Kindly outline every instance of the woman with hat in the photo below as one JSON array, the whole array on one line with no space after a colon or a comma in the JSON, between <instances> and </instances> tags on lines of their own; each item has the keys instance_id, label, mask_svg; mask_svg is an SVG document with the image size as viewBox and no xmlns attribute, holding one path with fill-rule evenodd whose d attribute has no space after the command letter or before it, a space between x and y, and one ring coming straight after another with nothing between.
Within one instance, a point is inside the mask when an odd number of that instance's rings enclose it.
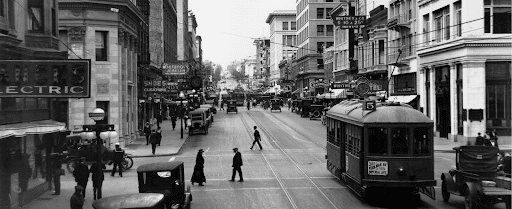
<instances>
[{"instance_id":1,"label":"woman with hat","mask_svg":"<svg viewBox=\"0 0 512 209\"><path fill-rule=\"evenodd\" d=\"M206 182L206 179L204 173L204 159L202 155L203 151L204 153L203 149L199 149L196 159L196 163L194 167L194 171L191 180L192 185L194 185L194 183L198 183L200 187L201 186L205 186L202 184Z\"/></svg>"}]
</instances>

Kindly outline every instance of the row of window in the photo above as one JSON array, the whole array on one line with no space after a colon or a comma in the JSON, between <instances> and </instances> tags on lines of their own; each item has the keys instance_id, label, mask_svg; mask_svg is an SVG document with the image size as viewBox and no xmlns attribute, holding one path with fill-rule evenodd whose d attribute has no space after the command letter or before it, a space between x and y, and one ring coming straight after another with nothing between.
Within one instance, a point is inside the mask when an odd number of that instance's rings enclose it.
<instances>
[{"instance_id":1,"label":"row of window","mask_svg":"<svg viewBox=\"0 0 512 209\"><path fill-rule=\"evenodd\" d=\"M294 31L297 30L296 23L297 22L294 21L290 22L282 22L282 30L290 30Z\"/></svg>"},{"instance_id":2,"label":"row of window","mask_svg":"<svg viewBox=\"0 0 512 209\"><path fill-rule=\"evenodd\" d=\"M396 127L394 128L387 128L369 127L367 130L368 139L365 141L368 142L368 154L386 156L390 154L393 155L404 155L425 156L431 154L431 129L427 127L409 128ZM328 119L327 126L327 142L337 147L344 146L345 152L359 157L362 147L362 141L364 136L364 132L362 127L332 119Z\"/></svg>"},{"instance_id":3,"label":"row of window","mask_svg":"<svg viewBox=\"0 0 512 209\"><path fill-rule=\"evenodd\" d=\"M57 38L57 14L56 10L57 4L57 0L46 1L42 0L27 0L27 6L26 10L27 20L26 29L31 33L50 33ZM15 13L15 4L19 4L16 0L0 0L0 25L4 25L8 28L0 28L0 33L4 33L10 29L16 29L16 20L19 15ZM49 17L50 18L49 23L50 21L51 25L45 25L45 19ZM45 4L50 7L45 7Z\"/></svg>"},{"instance_id":4,"label":"row of window","mask_svg":"<svg viewBox=\"0 0 512 209\"><path fill-rule=\"evenodd\" d=\"M460 1L453 3L453 11L450 11L450 5L444 7L435 11L431 14L427 14L423 16L423 41L424 45L429 45L431 41L439 42L462 36L462 6ZM505 0L484 0L484 16L483 25L484 33L497 34L508 34L512 33L512 15L511 17L512 2ZM453 21L453 25L450 25L450 21ZM429 19L432 17L433 24ZM472 19L467 21L474 20Z\"/></svg>"},{"instance_id":5,"label":"row of window","mask_svg":"<svg viewBox=\"0 0 512 209\"><path fill-rule=\"evenodd\" d=\"M317 19L330 19L330 15L329 17L328 12L332 10L332 8L317 8L317 13L316 15Z\"/></svg>"},{"instance_id":6,"label":"row of window","mask_svg":"<svg viewBox=\"0 0 512 209\"><path fill-rule=\"evenodd\" d=\"M317 25L317 36L334 36L334 25Z\"/></svg>"}]
</instances>

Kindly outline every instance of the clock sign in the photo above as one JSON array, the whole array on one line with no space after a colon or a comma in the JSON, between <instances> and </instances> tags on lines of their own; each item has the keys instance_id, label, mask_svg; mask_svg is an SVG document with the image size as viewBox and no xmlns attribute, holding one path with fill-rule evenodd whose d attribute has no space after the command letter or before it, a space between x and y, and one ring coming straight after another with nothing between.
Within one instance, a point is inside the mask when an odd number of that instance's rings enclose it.
<instances>
[{"instance_id":1,"label":"clock sign","mask_svg":"<svg viewBox=\"0 0 512 209\"><path fill-rule=\"evenodd\" d=\"M202 78L199 76L192 76L190 80L190 85L192 89L199 90L202 86Z\"/></svg>"}]
</instances>

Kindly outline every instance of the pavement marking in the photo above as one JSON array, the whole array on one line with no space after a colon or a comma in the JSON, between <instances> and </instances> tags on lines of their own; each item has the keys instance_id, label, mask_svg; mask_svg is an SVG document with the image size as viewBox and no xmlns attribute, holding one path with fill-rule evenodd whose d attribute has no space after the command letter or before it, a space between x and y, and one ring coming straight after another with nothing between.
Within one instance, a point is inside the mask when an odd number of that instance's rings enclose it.
<instances>
[{"instance_id":1,"label":"pavement marking","mask_svg":"<svg viewBox=\"0 0 512 209\"><path fill-rule=\"evenodd\" d=\"M170 158L168 162L174 161L175 159L175 157L171 157L173 158Z\"/></svg>"},{"instance_id":2,"label":"pavement marking","mask_svg":"<svg viewBox=\"0 0 512 209\"><path fill-rule=\"evenodd\" d=\"M208 152L210 148L211 147L208 147L205 152Z\"/></svg>"},{"instance_id":3,"label":"pavement marking","mask_svg":"<svg viewBox=\"0 0 512 209\"><path fill-rule=\"evenodd\" d=\"M250 190L279 190L283 189L278 187L274 187L252 188L248 188L244 187L246 188L233 188L213 189L193 189L190 191L199 192L207 192L226 191L231 191ZM317 187L288 187L285 189L290 190L310 189L314 189ZM319 188L328 189L346 189L349 187L321 187Z\"/></svg>"}]
</instances>

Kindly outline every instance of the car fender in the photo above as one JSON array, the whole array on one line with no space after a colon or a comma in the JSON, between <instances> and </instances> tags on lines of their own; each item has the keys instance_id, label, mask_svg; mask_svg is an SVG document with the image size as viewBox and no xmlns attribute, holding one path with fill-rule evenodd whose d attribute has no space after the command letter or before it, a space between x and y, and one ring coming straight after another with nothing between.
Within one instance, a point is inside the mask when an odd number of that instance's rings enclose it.
<instances>
[{"instance_id":1,"label":"car fender","mask_svg":"<svg viewBox=\"0 0 512 209\"><path fill-rule=\"evenodd\" d=\"M447 189L450 193L454 193L458 194L459 193L459 189L457 184L454 182L453 177L451 174L447 173L442 173L441 176L441 180L446 182Z\"/></svg>"},{"instance_id":2,"label":"car fender","mask_svg":"<svg viewBox=\"0 0 512 209\"><path fill-rule=\"evenodd\" d=\"M470 195L474 197L474 200L478 200L478 198L482 193L482 186L479 184L475 182L465 182L464 185L464 190L462 194L464 194L465 190L469 190Z\"/></svg>"}]
</instances>

